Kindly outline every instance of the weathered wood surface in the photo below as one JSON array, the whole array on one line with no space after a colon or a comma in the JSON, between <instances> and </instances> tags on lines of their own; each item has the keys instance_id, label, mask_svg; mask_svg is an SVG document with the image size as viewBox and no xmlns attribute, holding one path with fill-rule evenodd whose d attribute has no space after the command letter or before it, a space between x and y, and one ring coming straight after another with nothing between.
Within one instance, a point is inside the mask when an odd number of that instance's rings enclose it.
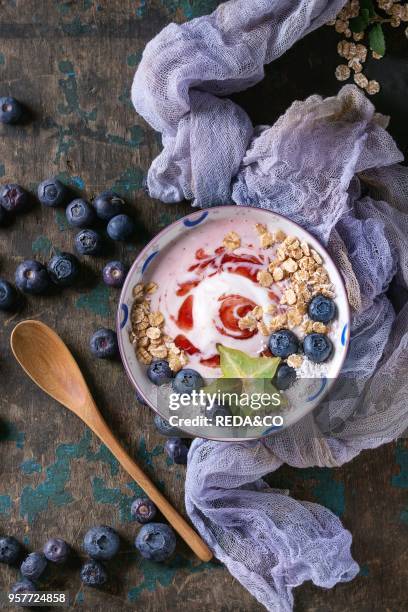
<instances>
[{"instance_id":1,"label":"weathered wood surface","mask_svg":"<svg viewBox=\"0 0 408 612\"><path fill-rule=\"evenodd\" d=\"M131 548L137 526L130 521L129 508L137 489L108 453L74 416L64 411L25 378L9 352L9 334L20 318L40 318L57 330L73 350L108 422L127 448L156 480L179 510L183 511L184 468L168 464L163 452L163 439L155 433L149 411L138 405L121 365L94 361L88 353L88 338L95 327L113 326L118 294L100 283L101 263L115 254L130 262L149 236L189 210L188 205L168 206L151 200L142 192L142 180L152 159L161 150L157 137L133 111L129 99L130 82L144 46L168 21L188 19L213 9L218 2L211 0L1 0L0 5L0 92L18 97L32 109L32 120L23 127L0 127L0 181L14 181L32 188L43 178L57 173L88 197L105 188L114 187L126 196L139 222L137 243L111 252L99 260L86 262L86 274L79 287L58 296L28 298L24 310L16 316L0 316L0 533L14 534L32 550L38 549L49 536L64 536L78 551L83 534L89 526L102 522L117 527L125 542L120 559L108 565L112 580L102 592L81 587L77 565L49 574L42 587L69 591L75 607L87 610L143 609L147 611L185 610L254 612L263 609L219 564L200 565L181 543L177 559L169 565L155 565L142 560ZM297 611L370 612L407 610L407 520L408 452L405 441L363 454L349 465L337 470L298 470L283 468L269 478L273 485L288 488L299 498L318 501L334 509L354 535L353 553L363 569L359 577L328 592L306 584L295 592ZM338 40L333 30L325 29L308 37L267 70L267 79L251 91L237 96L256 122L271 123L293 100L313 93L334 94L339 86L332 76L336 63L335 45ZM46 260L55 249L73 251L73 232L66 227L63 212L37 208L0 233L0 274L10 279L18 262L32 256ZM383 83L383 92L375 99L381 110L392 114L391 130L404 150L408 148L408 123L400 121L407 94L406 42L401 31L393 37L389 57L371 68ZM1 566L1 590L16 579L16 571Z\"/></svg>"}]
</instances>

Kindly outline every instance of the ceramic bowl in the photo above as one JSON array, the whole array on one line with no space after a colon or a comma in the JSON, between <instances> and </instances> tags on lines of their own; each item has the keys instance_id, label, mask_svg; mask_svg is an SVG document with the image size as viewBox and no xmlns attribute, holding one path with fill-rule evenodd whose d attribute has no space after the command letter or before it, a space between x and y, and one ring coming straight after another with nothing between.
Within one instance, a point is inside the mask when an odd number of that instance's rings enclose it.
<instances>
[{"instance_id":1,"label":"ceramic bowl","mask_svg":"<svg viewBox=\"0 0 408 612\"><path fill-rule=\"evenodd\" d=\"M288 235L294 235L301 240L305 241L322 255L325 267L336 290L336 303L338 315L334 326L332 340L334 344L334 353L329 363L329 375L316 378L311 386L304 389L303 396L297 399L296 406L292 406L285 416L285 427L293 424L315 408L331 388L340 372L348 351L350 323L350 311L345 288L341 275L329 254L315 238L301 227L281 215L259 208L231 206L222 206L194 212L168 226L152 239L136 258L128 274L121 293L117 316L117 331L121 357L128 377L138 393L150 407L164 418L169 418L169 412L161 408L157 409L157 389L149 380L146 374L146 368L136 359L134 347L129 340L130 322L130 314L133 302L132 289L136 284L149 282L149 270L153 263L169 245L183 235L212 221L220 221L237 217L241 214L250 215L251 222L267 225L270 232L276 227L280 228ZM235 433L219 435L217 431L200 437L205 437L229 440L237 438ZM248 434L245 439L253 439L272 433L275 428L264 429ZM186 431L191 435L198 435L196 431Z\"/></svg>"}]
</instances>

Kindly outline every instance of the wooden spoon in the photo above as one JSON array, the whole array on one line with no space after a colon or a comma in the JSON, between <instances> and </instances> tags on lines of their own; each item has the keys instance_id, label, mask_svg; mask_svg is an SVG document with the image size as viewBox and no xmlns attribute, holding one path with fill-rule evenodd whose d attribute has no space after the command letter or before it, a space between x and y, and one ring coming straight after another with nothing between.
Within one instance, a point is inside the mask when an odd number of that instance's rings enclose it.
<instances>
[{"instance_id":1,"label":"wooden spoon","mask_svg":"<svg viewBox=\"0 0 408 612\"><path fill-rule=\"evenodd\" d=\"M77 415L101 440L118 460L122 466L146 493L178 533L201 560L207 562L212 558L212 553L202 539L172 506L140 468L123 449L112 433L98 410L76 361L60 337L46 325L39 321L28 320L20 323L15 327L11 335L11 347L14 355L26 373L40 388Z\"/></svg>"}]
</instances>

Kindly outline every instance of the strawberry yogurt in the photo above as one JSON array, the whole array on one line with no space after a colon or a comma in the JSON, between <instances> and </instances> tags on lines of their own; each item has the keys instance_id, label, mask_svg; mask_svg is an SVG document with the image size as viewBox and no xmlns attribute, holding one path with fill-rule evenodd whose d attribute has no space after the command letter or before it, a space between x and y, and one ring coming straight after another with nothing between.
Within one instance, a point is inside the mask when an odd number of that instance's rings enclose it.
<instances>
[{"instance_id":1,"label":"strawberry yogurt","mask_svg":"<svg viewBox=\"0 0 408 612\"><path fill-rule=\"evenodd\" d=\"M165 320L164 333L173 338L176 345L188 355L189 360L188 367L194 368L206 377L216 377L220 375L217 343L241 350L253 356L266 354L268 337L259 333L258 329L241 329L238 321L257 306L261 306L265 314L274 304L275 314L285 310L280 304L282 293L282 283L275 283L269 287L262 287L257 280L258 271L265 270L277 251L274 247L267 249L262 248L253 222L240 215L238 224L236 219L208 222L203 226L188 230L182 238L173 243L157 257L151 267L148 280L157 284L157 289L151 298L151 310L162 312ZM223 244L224 238L231 230L239 234L240 246L231 251Z\"/></svg>"}]
</instances>

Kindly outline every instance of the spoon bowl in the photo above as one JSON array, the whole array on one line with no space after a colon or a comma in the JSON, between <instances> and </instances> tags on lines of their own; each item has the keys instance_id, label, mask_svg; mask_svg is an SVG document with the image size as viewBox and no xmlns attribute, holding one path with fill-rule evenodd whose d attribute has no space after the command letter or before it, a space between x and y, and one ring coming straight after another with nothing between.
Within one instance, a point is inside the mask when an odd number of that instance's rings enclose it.
<instances>
[{"instance_id":1,"label":"spoon bowl","mask_svg":"<svg viewBox=\"0 0 408 612\"><path fill-rule=\"evenodd\" d=\"M99 437L128 473L147 494L174 528L201 560L207 562L212 558L212 553L205 543L179 513L171 505L141 469L125 451L114 436L104 420L95 403L83 376L73 356L63 341L51 328L39 321L28 320L20 323L15 327L11 335L11 347L15 357L28 376L46 393L73 412Z\"/></svg>"}]
</instances>

